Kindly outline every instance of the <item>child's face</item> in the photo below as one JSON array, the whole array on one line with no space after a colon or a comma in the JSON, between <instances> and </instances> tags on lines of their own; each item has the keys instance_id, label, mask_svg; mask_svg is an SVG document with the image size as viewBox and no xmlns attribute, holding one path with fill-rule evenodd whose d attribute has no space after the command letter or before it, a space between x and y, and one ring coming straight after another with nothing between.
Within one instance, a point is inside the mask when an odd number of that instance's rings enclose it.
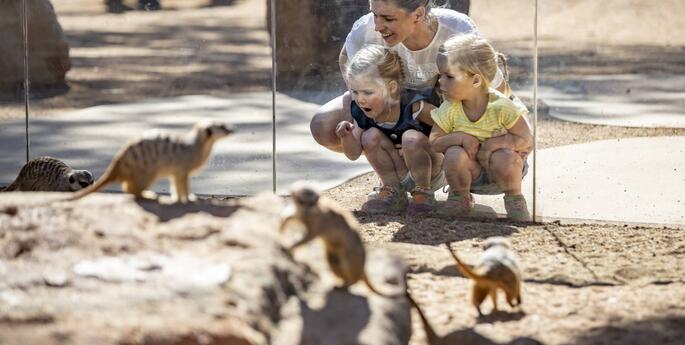
<instances>
[{"instance_id":1,"label":"child's face","mask_svg":"<svg viewBox=\"0 0 685 345\"><path fill-rule=\"evenodd\" d=\"M385 84L371 78L363 77L349 79L349 87L352 98L363 111L367 117L374 119L385 112L387 102L384 96L388 94Z\"/></svg>"},{"instance_id":2,"label":"child's face","mask_svg":"<svg viewBox=\"0 0 685 345\"><path fill-rule=\"evenodd\" d=\"M440 91L445 99L452 102L461 101L471 96L475 89L473 82L473 76L463 71L456 66L450 66L445 55L440 54L437 59L437 63L439 72L440 73L439 78Z\"/></svg>"},{"instance_id":3,"label":"child's face","mask_svg":"<svg viewBox=\"0 0 685 345\"><path fill-rule=\"evenodd\" d=\"M385 42L389 46L394 46L402 42L412 34L415 28L418 15L416 11L410 12L398 7L390 1L378 0L372 0L370 6L371 11L374 15L375 31L379 32Z\"/></svg>"}]
</instances>

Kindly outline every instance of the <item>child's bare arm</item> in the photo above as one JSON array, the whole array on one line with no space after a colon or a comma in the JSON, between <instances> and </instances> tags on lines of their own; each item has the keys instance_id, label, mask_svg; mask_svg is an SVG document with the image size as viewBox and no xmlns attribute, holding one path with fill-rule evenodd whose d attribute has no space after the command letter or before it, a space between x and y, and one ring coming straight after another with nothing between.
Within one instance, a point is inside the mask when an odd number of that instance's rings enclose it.
<instances>
[{"instance_id":1,"label":"child's bare arm","mask_svg":"<svg viewBox=\"0 0 685 345\"><path fill-rule=\"evenodd\" d=\"M423 108L417 117L417 120L431 126L434 126L434 121L431 116L431 111L437 108L433 105L429 103L424 101L423 104ZM414 103L412 107L414 112L418 111L420 107L420 102L416 102L418 103Z\"/></svg>"},{"instance_id":2,"label":"child's bare arm","mask_svg":"<svg viewBox=\"0 0 685 345\"><path fill-rule=\"evenodd\" d=\"M361 139L361 135L363 131L357 124L355 120L354 124L347 121L341 121L336 128L336 134L340 139L343 147L343 151L347 158L354 161L359 158L362 152Z\"/></svg>"},{"instance_id":3,"label":"child's bare arm","mask_svg":"<svg viewBox=\"0 0 685 345\"><path fill-rule=\"evenodd\" d=\"M524 117L522 115L517 121L514 126L509 129L506 135L491 138L484 142L478 153L478 161L484 168L488 169L490 157L494 151L501 149L510 149L514 151L525 153L531 153L533 146L533 135Z\"/></svg>"},{"instance_id":4,"label":"child's bare arm","mask_svg":"<svg viewBox=\"0 0 685 345\"><path fill-rule=\"evenodd\" d=\"M460 146L464 148L472 159L474 160L479 147L479 142L474 136L461 132L446 133L438 126L434 124L429 139L433 151L441 153L445 153L450 146Z\"/></svg>"}]
</instances>

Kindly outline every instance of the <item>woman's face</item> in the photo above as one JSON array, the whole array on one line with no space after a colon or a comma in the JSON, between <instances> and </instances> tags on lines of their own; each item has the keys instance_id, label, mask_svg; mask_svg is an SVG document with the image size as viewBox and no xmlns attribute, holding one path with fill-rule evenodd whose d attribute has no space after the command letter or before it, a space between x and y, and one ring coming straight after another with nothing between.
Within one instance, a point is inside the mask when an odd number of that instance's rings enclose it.
<instances>
[{"instance_id":1,"label":"woman's face","mask_svg":"<svg viewBox=\"0 0 685 345\"><path fill-rule=\"evenodd\" d=\"M385 83L379 83L379 81L372 78L361 76L363 77L351 78L349 82L349 87L352 98L363 111L367 117L374 119L385 112L386 105L385 96L387 93Z\"/></svg>"},{"instance_id":2,"label":"woman's face","mask_svg":"<svg viewBox=\"0 0 685 345\"><path fill-rule=\"evenodd\" d=\"M375 31L379 32L388 46L394 46L404 41L412 35L418 22L422 19L418 9L412 12L410 12L398 7L390 1L378 0L373 0L369 6L374 15Z\"/></svg>"}]
</instances>

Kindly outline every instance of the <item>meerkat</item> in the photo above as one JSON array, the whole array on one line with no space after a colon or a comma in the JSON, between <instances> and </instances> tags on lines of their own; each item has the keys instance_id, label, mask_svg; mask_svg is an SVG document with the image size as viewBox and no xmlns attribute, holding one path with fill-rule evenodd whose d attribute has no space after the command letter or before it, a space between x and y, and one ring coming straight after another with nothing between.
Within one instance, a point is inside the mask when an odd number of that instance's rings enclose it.
<instances>
[{"instance_id":1,"label":"meerkat","mask_svg":"<svg viewBox=\"0 0 685 345\"><path fill-rule=\"evenodd\" d=\"M8 186L1 191L5 192L14 191L31 191L54 192L72 192L80 190L93 184L93 176L88 170L74 170L61 160L47 156L30 159L21 169L15 180Z\"/></svg>"},{"instance_id":2,"label":"meerkat","mask_svg":"<svg viewBox=\"0 0 685 345\"><path fill-rule=\"evenodd\" d=\"M521 304L521 297L522 279L518 263L508 240L502 237L497 236L486 239L484 246L484 250L477 265L473 268L467 265L459 259L457 255L451 250L450 243L445 243L448 250L456 262L458 269L464 276L473 280L474 284L472 290L472 302L476 308L480 316L484 315L481 313L480 305L489 294L493 304L493 310L497 312L497 291L500 289L504 291L508 304L513 307Z\"/></svg>"},{"instance_id":3,"label":"meerkat","mask_svg":"<svg viewBox=\"0 0 685 345\"><path fill-rule=\"evenodd\" d=\"M226 124L212 121L204 121L197 123L186 135L176 135L155 130L147 133L141 138L130 141L117 153L103 175L91 186L77 193L71 200L76 200L101 189L113 182L120 182L124 192L132 194L138 199L148 195L146 189L155 182L158 178L169 177L172 197L174 201L185 203L189 201L189 176L200 169L207 159L215 142L220 139L234 132L234 128Z\"/></svg>"},{"instance_id":4,"label":"meerkat","mask_svg":"<svg viewBox=\"0 0 685 345\"><path fill-rule=\"evenodd\" d=\"M318 237L323 240L327 261L332 272L342 280L342 288L347 288L358 281L362 280L372 292L385 297L397 297L379 292L369 281L365 271L365 262L366 254L364 246L358 231L359 226L357 221L349 211L341 208L328 199L322 198L315 189L302 183L295 183L291 189L292 202L294 207L285 214L281 222L280 229L281 233L293 221L300 221L306 229L305 236L287 250L291 253L298 247Z\"/></svg>"}]
</instances>

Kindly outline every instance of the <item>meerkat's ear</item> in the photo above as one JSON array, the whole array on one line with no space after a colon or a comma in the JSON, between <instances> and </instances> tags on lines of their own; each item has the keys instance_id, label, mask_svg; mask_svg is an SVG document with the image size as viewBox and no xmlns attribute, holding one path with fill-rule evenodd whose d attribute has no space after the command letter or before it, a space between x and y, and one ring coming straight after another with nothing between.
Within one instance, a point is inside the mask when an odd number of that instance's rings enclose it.
<instances>
[{"instance_id":1,"label":"meerkat's ear","mask_svg":"<svg viewBox=\"0 0 685 345\"><path fill-rule=\"evenodd\" d=\"M75 177L73 173L70 173L68 179L69 183L72 184L76 182L76 181Z\"/></svg>"},{"instance_id":2,"label":"meerkat's ear","mask_svg":"<svg viewBox=\"0 0 685 345\"><path fill-rule=\"evenodd\" d=\"M212 129L213 128L209 127L205 129L205 133L207 137L211 137L213 133Z\"/></svg>"}]
</instances>

